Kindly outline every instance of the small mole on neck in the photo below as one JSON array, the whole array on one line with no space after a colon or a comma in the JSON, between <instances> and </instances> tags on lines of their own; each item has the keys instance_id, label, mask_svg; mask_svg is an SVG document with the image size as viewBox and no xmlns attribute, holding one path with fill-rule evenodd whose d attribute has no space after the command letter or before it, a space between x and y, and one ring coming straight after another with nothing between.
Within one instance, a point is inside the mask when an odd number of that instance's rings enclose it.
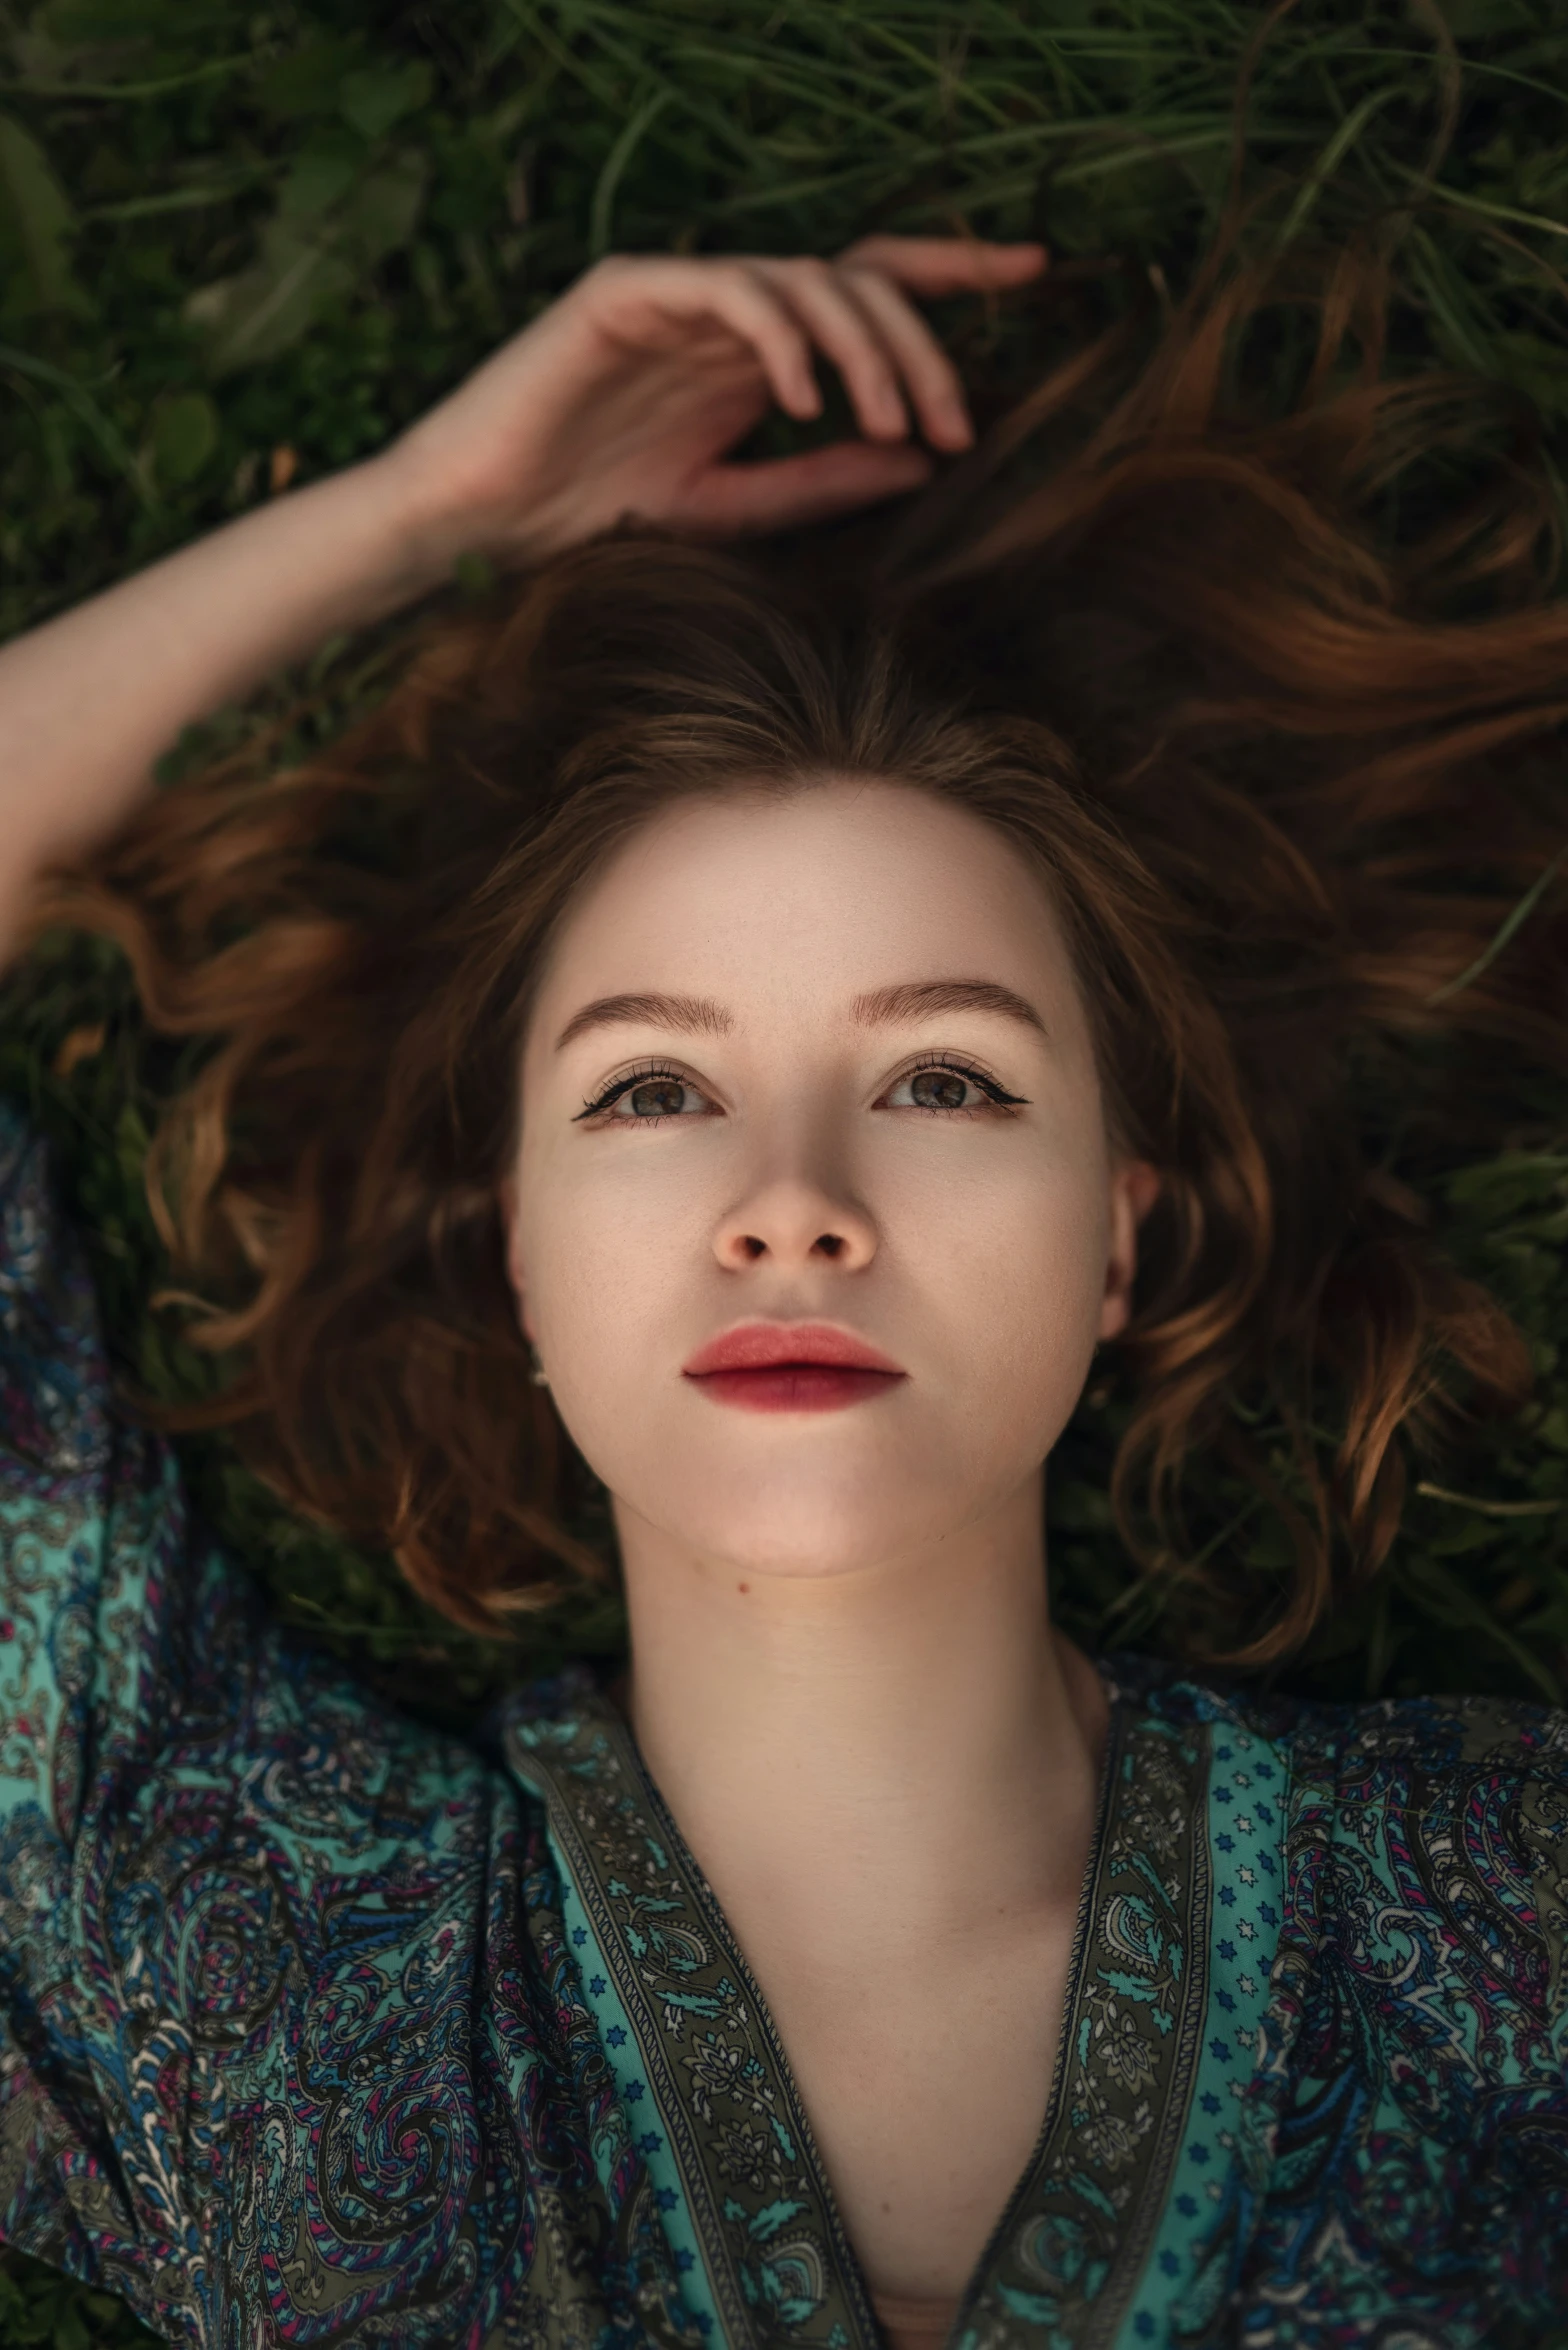
<instances>
[{"instance_id":1,"label":"small mole on neck","mask_svg":"<svg viewBox=\"0 0 1568 2350\"><path fill-rule=\"evenodd\" d=\"M737 1585L738 1592L744 1594L749 1592L749 1583L742 1582Z\"/></svg>"}]
</instances>

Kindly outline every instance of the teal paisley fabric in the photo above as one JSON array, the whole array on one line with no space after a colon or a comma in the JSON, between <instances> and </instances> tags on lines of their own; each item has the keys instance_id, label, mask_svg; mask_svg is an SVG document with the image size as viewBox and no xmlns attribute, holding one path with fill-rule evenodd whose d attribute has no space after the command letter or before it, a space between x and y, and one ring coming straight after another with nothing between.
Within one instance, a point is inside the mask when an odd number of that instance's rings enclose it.
<instances>
[{"instance_id":1,"label":"teal paisley fabric","mask_svg":"<svg viewBox=\"0 0 1568 2350\"><path fill-rule=\"evenodd\" d=\"M52 1203L41 1148L0 1110L0 2237L126 2298L168 2341L213 2350L305 2343L332 2350L879 2350L878 2323L777 2034L748 1966L614 1706L586 1667L521 1690L469 1739L443 1738L401 1717L267 1621L247 1577L193 1520L166 1449L116 1414L81 1254ZM1054 2081L1041 2084L1041 2133L957 2310L950 2349L1471 2350L1504 2323L1517 2343L1568 2325L1568 1718L1543 1706L1457 1698L1329 1707L1200 1685L1146 1659L1103 1657L1112 1717Z\"/></svg>"}]
</instances>

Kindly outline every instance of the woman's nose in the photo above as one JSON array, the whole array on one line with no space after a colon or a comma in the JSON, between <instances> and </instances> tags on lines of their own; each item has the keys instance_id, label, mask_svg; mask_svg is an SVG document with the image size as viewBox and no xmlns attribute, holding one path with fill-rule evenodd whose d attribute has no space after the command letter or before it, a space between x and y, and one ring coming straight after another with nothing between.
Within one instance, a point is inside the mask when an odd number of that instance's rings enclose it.
<instances>
[{"instance_id":1,"label":"woman's nose","mask_svg":"<svg viewBox=\"0 0 1568 2350\"><path fill-rule=\"evenodd\" d=\"M722 1218L715 1234L715 1253L726 1270L770 1261L778 1267L803 1267L826 1260L845 1272L864 1268L876 1253L877 1235L870 1217L855 1202L807 1176L775 1176L759 1185Z\"/></svg>"}]
</instances>

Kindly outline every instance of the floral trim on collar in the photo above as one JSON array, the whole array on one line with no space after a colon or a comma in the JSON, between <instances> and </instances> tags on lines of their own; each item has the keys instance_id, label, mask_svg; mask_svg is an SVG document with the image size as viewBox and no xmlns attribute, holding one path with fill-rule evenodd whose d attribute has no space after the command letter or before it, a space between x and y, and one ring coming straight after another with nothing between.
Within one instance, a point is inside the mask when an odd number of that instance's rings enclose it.
<instances>
[{"instance_id":1,"label":"floral trim on collar","mask_svg":"<svg viewBox=\"0 0 1568 2350\"><path fill-rule=\"evenodd\" d=\"M775 2027L716 1901L643 1764L628 1725L581 1669L535 1690L530 1708L510 1711L502 1732L510 1767L546 1801L549 1828L635 2050L708 2274L716 2318L733 2350L878 2350L881 2335ZM1184 2128L1203 2019L1210 1896L1204 1821L1209 1735L1147 1714L1115 1686L1092 1858L1079 1917L1052 2091L1038 2144L959 2306L953 2350L1096 2350L1113 2339L1147 2256Z\"/></svg>"},{"instance_id":2,"label":"floral trim on collar","mask_svg":"<svg viewBox=\"0 0 1568 2350\"><path fill-rule=\"evenodd\" d=\"M719 2322L731 2346L791 2344L809 2350L877 2350L880 2335L772 2021L712 1894L642 1764L630 1730L608 1701L579 1681L575 1708L505 1723L504 1744L513 1769L545 1798L551 1833L635 2041L656 2118L662 2124L709 2273Z\"/></svg>"},{"instance_id":3,"label":"floral trim on collar","mask_svg":"<svg viewBox=\"0 0 1568 2350\"><path fill-rule=\"evenodd\" d=\"M1096 1852L1069 1979L1066 2021L1041 2138L961 2303L952 2341L959 2350L1097 2350L1112 2342L1141 2281L1184 2135L1204 2028L1211 1901L1205 1819L1210 1740L1206 1726L1184 1726L1134 1712L1121 1692L1114 1713Z\"/></svg>"}]
</instances>

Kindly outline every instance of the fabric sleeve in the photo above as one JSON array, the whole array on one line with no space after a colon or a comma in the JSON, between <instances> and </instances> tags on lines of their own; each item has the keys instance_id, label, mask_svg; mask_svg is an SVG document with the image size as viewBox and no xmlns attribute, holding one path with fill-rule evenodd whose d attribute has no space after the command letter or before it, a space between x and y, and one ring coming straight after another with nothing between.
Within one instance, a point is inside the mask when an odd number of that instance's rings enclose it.
<instances>
[{"instance_id":1,"label":"fabric sleeve","mask_svg":"<svg viewBox=\"0 0 1568 2350\"><path fill-rule=\"evenodd\" d=\"M1528 2070L1506 2082L1499 2103L1505 2108L1512 2138L1507 2180L1517 2226L1516 2242L1504 2247L1496 2279L1500 2306L1518 2321L1537 2316L1542 2324L1568 2329L1568 1712L1531 1707L1520 1726L1527 1757L1520 1773L1513 1840L1527 1892L1525 1904L1537 1959L1528 2006L1539 2044L1539 2088L1533 2092Z\"/></svg>"},{"instance_id":2,"label":"fabric sleeve","mask_svg":"<svg viewBox=\"0 0 1568 2350\"><path fill-rule=\"evenodd\" d=\"M42 1148L0 1108L0 2238L128 2302L159 2335L190 2350L252 2350L262 2342L393 2341L423 2350L491 2341L530 2269L537 2120L551 2177L575 2111L572 2083L543 2057L558 2033L556 1995L539 1979L527 1920L549 1890L542 1812L472 1748L389 1707L334 1659L273 1622L256 1583L191 1515L170 1449L118 1412L79 1239L51 1202Z\"/></svg>"},{"instance_id":3,"label":"fabric sleeve","mask_svg":"<svg viewBox=\"0 0 1568 2350\"><path fill-rule=\"evenodd\" d=\"M0 1103L0 2239L121 2296L171 2339L202 2339L198 2283L205 2221L192 2201L191 2037L166 1986L135 1966L134 1873L121 1866L141 1799L190 1692L189 1655L198 1644L211 1667L205 1685L241 1718L258 1617L246 1579L192 1539L179 1480L167 1446L116 1415L91 1283L79 1241L51 1198L44 1147L12 1108Z\"/></svg>"},{"instance_id":4,"label":"fabric sleeve","mask_svg":"<svg viewBox=\"0 0 1568 2350\"><path fill-rule=\"evenodd\" d=\"M1307 2333L1354 2307L1389 2333L1459 2349L1536 2350L1568 2320L1568 1713L1529 1699L1448 1694L1339 1707L1301 1704L1291 1739L1283 1929L1264 2032L1258 2103L1268 2110L1265 2201L1239 2280L1242 2296L1287 2304Z\"/></svg>"}]
</instances>

